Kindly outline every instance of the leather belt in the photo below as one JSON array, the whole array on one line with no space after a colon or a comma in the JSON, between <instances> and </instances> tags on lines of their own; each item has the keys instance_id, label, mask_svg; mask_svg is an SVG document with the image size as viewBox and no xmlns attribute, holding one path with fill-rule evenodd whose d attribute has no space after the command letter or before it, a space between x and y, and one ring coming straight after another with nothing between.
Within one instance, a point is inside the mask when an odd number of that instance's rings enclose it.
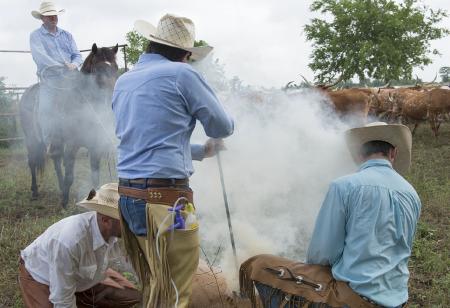
<instances>
[{"instance_id":1,"label":"leather belt","mask_svg":"<svg viewBox=\"0 0 450 308\"><path fill-rule=\"evenodd\" d=\"M181 197L185 197L189 202L193 203L193 192L184 189L170 188L151 188L141 189L130 187L123 186L119 186L118 191L120 195L121 195L144 200L150 203L172 205L177 199Z\"/></svg>"},{"instance_id":2,"label":"leather belt","mask_svg":"<svg viewBox=\"0 0 450 308\"><path fill-rule=\"evenodd\" d=\"M129 179L119 178L119 185L133 184L148 185L148 186L155 185L166 185L168 186L187 185L189 184L189 180L188 178L182 179L160 178L147 178Z\"/></svg>"}]
</instances>

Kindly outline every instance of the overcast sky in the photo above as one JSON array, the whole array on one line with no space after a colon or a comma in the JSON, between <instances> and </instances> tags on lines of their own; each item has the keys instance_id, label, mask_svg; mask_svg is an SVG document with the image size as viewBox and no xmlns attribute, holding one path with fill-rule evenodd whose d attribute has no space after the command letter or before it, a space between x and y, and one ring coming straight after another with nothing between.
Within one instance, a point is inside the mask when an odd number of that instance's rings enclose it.
<instances>
[{"instance_id":1,"label":"overcast sky","mask_svg":"<svg viewBox=\"0 0 450 308\"><path fill-rule=\"evenodd\" d=\"M309 6L312 1L272 0L232 0L222 1L192 0L188 1L176 0L122 0L83 0L79 1L59 0L56 5L67 10L59 19L59 26L72 33L80 49L88 49L94 41L100 46L125 43L125 34L131 30L136 19L144 19L156 25L160 17L166 13L170 13L191 18L196 25L197 39L205 40L214 47L214 56L224 63L228 77L237 76L249 85L280 86L291 80L298 80L301 73L311 80L314 73L307 67L312 46L304 39L303 27L314 16L309 11ZM40 26L41 22L30 15L31 10L38 9L41 0L0 0L0 50L29 50L29 33ZM34 64L29 54L0 53L0 76L8 77L5 83L26 86L36 81ZM432 47L438 49L443 55L433 57L434 62L423 70L417 69L416 73L424 80L432 80L440 67L450 65L450 36L441 40L432 42ZM426 0L425 3L434 9L443 8L450 12L450 0ZM450 18L446 18L442 24L450 29Z\"/></svg>"}]
</instances>

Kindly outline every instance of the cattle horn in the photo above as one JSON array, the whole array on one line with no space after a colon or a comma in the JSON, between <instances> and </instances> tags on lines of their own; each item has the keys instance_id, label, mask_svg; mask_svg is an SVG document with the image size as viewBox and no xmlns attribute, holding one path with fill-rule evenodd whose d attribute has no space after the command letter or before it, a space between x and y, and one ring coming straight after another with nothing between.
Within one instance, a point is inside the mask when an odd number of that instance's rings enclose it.
<instances>
[{"instance_id":1,"label":"cattle horn","mask_svg":"<svg viewBox=\"0 0 450 308\"><path fill-rule=\"evenodd\" d=\"M385 85L380 88L389 88L391 85L391 80L389 80Z\"/></svg>"},{"instance_id":2,"label":"cattle horn","mask_svg":"<svg viewBox=\"0 0 450 308\"><path fill-rule=\"evenodd\" d=\"M415 77L416 75L416 81L415 86L418 86L419 84L419 78L416 74Z\"/></svg>"},{"instance_id":3,"label":"cattle horn","mask_svg":"<svg viewBox=\"0 0 450 308\"><path fill-rule=\"evenodd\" d=\"M390 91L388 94L388 98L391 103L394 103L394 99L392 97Z\"/></svg>"},{"instance_id":4,"label":"cattle horn","mask_svg":"<svg viewBox=\"0 0 450 308\"><path fill-rule=\"evenodd\" d=\"M332 87L333 87L339 83L343 80L343 76L341 75L335 82L329 85L319 85L317 86L323 89L328 89Z\"/></svg>"},{"instance_id":5,"label":"cattle horn","mask_svg":"<svg viewBox=\"0 0 450 308\"><path fill-rule=\"evenodd\" d=\"M423 83L428 85L431 84L432 84L436 81L437 77L437 73L434 78L431 82L430 82Z\"/></svg>"},{"instance_id":6,"label":"cattle horn","mask_svg":"<svg viewBox=\"0 0 450 308\"><path fill-rule=\"evenodd\" d=\"M301 77L308 86L313 87L313 86L301 73L300 75Z\"/></svg>"},{"instance_id":7,"label":"cattle horn","mask_svg":"<svg viewBox=\"0 0 450 308\"><path fill-rule=\"evenodd\" d=\"M284 90L286 90L292 87L293 87L295 86L291 86L294 82L295 81L290 81L285 85Z\"/></svg>"}]
</instances>

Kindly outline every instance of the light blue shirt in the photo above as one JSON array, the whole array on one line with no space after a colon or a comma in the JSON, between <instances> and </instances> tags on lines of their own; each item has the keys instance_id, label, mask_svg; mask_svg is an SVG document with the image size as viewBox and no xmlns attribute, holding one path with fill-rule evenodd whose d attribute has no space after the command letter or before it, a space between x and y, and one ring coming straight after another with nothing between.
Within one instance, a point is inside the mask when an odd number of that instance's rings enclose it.
<instances>
[{"instance_id":1,"label":"light blue shirt","mask_svg":"<svg viewBox=\"0 0 450 308\"><path fill-rule=\"evenodd\" d=\"M33 59L37 66L37 75L39 76L44 68L57 65L63 65L66 63L72 63L80 66L83 62L82 57L71 34L63 29L57 28L56 33L51 33L42 25L40 28L32 32L30 36L30 48Z\"/></svg>"},{"instance_id":2,"label":"light blue shirt","mask_svg":"<svg viewBox=\"0 0 450 308\"><path fill-rule=\"evenodd\" d=\"M331 265L333 275L336 280L349 282L350 287L359 294L365 296L379 304L388 307L395 307L407 301L408 297L408 283L409 273L407 265L411 253L416 226L420 214L421 204L419 197L413 187L393 169L389 161L382 159L374 159L364 162L357 173L342 177L332 182L328 192L320 210L307 254L307 263L314 264Z\"/></svg>"},{"instance_id":3,"label":"light blue shirt","mask_svg":"<svg viewBox=\"0 0 450 308\"><path fill-rule=\"evenodd\" d=\"M116 83L113 95L112 106L116 122L116 135L120 141L118 147L118 163L117 167L119 177L131 179L140 178L187 178L193 174L192 158L201 159L203 148L199 146L190 147L190 138L196 123L196 119L200 121L207 136L214 138L223 138L232 134L234 127L233 121L206 82L189 64L178 62L173 62L158 54L143 54L132 70L122 75Z\"/></svg>"}]
</instances>

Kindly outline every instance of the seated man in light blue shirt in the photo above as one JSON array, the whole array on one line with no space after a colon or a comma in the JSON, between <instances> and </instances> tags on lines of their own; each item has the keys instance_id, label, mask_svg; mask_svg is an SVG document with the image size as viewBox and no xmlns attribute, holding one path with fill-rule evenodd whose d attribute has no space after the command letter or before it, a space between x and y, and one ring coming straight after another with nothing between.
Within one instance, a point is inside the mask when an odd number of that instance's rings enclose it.
<instances>
[{"instance_id":1,"label":"seated man in light blue shirt","mask_svg":"<svg viewBox=\"0 0 450 308\"><path fill-rule=\"evenodd\" d=\"M331 265L334 279L347 282L354 291L367 300L385 307L401 307L408 299L408 260L411 254L414 236L421 209L421 202L415 190L399 173L404 174L410 166L412 140L410 130L405 126L396 124L388 125L379 121L360 128L351 129L347 133L347 141L353 158L361 164L358 172L338 179L332 182L316 221L315 227L307 255L307 262L314 264Z\"/></svg>"},{"instance_id":2,"label":"seated man in light blue shirt","mask_svg":"<svg viewBox=\"0 0 450 308\"><path fill-rule=\"evenodd\" d=\"M334 180L330 186L317 218L307 254L307 265L274 257L257 256L253 259L249 259L241 268L258 278L254 280L260 296L267 307L300 307L299 303L312 303L310 307L400 307L408 301L408 260L411 254L416 226L420 215L421 203L419 197L413 187L400 175L406 172L410 166L412 138L409 128L403 125L375 122L362 127L350 129L346 134L347 144L354 159L360 166L357 172ZM276 267L285 262L297 276L293 282L280 283L285 279L283 272L273 279L267 279L261 272L267 271L267 266L261 269L256 264L265 258ZM296 284L305 286L307 280L314 283L316 293L309 287L295 287ZM327 288L321 292L322 285L314 281L326 282ZM292 294L285 290L295 290ZM255 270L246 270L254 266Z\"/></svg>"},{"instance_id":3,"label":"seated man in light blue shirt","mask_svg":"<svg viewBox=\"0 0 450 308\"><path fill-rule=\"evenodd\" d=\"M63 82L70 76L70 72L78 69L82 62L82 57L71 34L64 30L57 27L58 21L58 15L64 12L64 10L58 10L52 2L42 2L39 9L31 12L33 17L42 21L42 26L30 34L30 48L33 59L37 66L37 74L40 80L40 88L38 117L43 136L44 141L47 145L51 143L52 136L57 129L57 121L61 120L61 115L58 111L57 104L57 100L63 101L62 96L71 85Z\"/></svg>"}]
</instances>

